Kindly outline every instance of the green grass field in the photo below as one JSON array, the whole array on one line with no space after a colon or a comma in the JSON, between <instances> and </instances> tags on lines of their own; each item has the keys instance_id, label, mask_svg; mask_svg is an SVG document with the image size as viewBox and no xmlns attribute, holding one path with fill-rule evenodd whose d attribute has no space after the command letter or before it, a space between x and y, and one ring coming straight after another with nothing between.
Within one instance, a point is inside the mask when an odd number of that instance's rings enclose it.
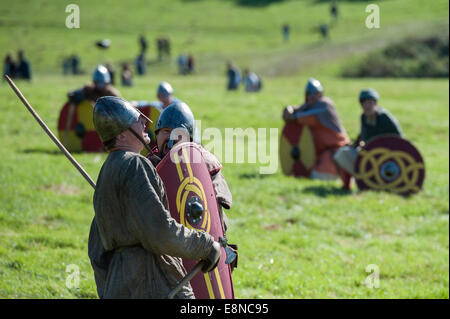
<instances>
[{"instance_id":1,"label":"green grass field","mask_svg":"<svg viewBox=\"0 0 450 319\"><path fill-rule=\"evenodd\" d=\"M331 40L322 42L317 33L311 35L311 28L330 19L327 1L284 1L261 7L238 6L234 1L167 1L159 0L124 6L121 1L109 1L109 10L101 10L103 5L80 0L81 29L69 30L64 27L66 4L56 4L46 1L0 3L0 53L2 57L10 50L24 48L33 65L34 77L32 83L16 82L25 96L54 132L59 113L67 92L89 82L91 70L99 60L107 58L117 63L134 58L138 51L137 36L145 33L150 43L151 64L145 77L135 79L135 86L131 88L118 87L124 98L154 100L157 84L165 79L175 87L176 96L188 103L204 128L217 127L222 132L229 128L282 128L281 112L284 105L301 103L303 86L310 75L319 78L336 105L345 127L352 139L358 134L360 109L356 98L361 88L374 86L381 95L381 104L398 118L407 137L422 153L426 167L426 178L423 192L407 198L385 193L354 191L350 194L340 191L340 183L300 180L284 176L280 169L273 175L259 175L260 164L224 164L223 172L233 194L234 207L227 213L230 221L229 242L239 244L239 266L232 275L237 298L449 298L449 79L343 79L337 76L341 64L372 49L412 34L443 30L448 33L448 1L435 1L424 7L421 1L380 1L382 29L370 31L364 27L366 1L345 1L340 5L341 19L331 31ZM0 85L0 142L2 146L0 170L0 298L96 298L95 282L87 254L87 242L90 223L94 213L92 203L93 190L52 143L4 81ZM243 67L248 65L264 75L264 89L260 94L225 91L224 64L229 57ZM175 62L153 63L156 51L153 39L160 35L170 35L173 45L173 58L182 50L195 53L199 67L197 74L187 77L176 75ZM90 74L74 77L61 77L61 56L75 51L81 55L83 68ZM95 180L106 155L81 153L74 156ZM66 288L67 265L79 266L81 280L78 288ZM380 288L368 288L364 281L371 274L365 271L369 265L378 265ZM92 43L104 37L111 38L113 45L102 57ZM293 27L290 44L282 44L280 26L287 20Z\"/></svg>"}]
</instances>

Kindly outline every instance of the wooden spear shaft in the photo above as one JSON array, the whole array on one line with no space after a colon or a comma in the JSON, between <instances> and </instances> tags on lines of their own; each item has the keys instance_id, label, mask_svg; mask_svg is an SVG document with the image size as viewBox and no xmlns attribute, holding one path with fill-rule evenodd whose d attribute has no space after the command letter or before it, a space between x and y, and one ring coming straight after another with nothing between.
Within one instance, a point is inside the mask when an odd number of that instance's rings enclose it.
<instances>
[{"instance_id":1,"label":"wooden spear shaft","mask_svg":"<svg viewBox=\"0 0 450 319\"><path fill-rule=\"evenodd\" d=\"M89 175L64 146L53 133L44 122L30 104L8 75L5 75L6 80L19 98L43 129L52 140L81 174L94 189L96 187L95 183Z\"/></svg>"}]
</instances>

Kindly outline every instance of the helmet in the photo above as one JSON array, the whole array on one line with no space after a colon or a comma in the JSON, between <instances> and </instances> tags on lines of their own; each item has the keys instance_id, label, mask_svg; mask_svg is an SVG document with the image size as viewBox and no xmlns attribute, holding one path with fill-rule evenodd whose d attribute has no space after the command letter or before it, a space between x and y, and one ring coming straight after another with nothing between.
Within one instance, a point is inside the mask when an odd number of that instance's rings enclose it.
<instances>
[{"instance_id":1,"label":"helmet","mask_svg":"<svg viewBox=\"0 0 450 319\"><path fill-rule=\"evenodd\" d=\"M314 97L317 92L321 93L323 92L323 88L321 84L318 80L313 78L309 78L305 88L305 93L309 93L310 95Z\"/></svg>"},{"instance_id":2,"label":"helmet","mask_svg":"<svg viewBox=\"0 0 450 319\"><path fill-rule=\"evenodd\" d=\"M127 101L119 97L105 96L98 99L94 107L93 118L94 126L102 142L107 142L129 128L135 122L139 119L140 113Z\"/></svg>"},{"instance_id":3,"label":"helmet","mask_svg":"<svg viewBox=\"0 0 450 319\"><path fill-rule=\"evenodd\" d=\"M100 88L103 87L104 84L109 84L111 81L110 73L106 67L102 65L98 65L96 69L93 74L93 82L96 82Z\"/></svg>"},{"instance_id":4,"label":"helmet","mask_svg":"<svg viewBox=\"0 0 450 319\"><path fill-rule=\"evenodd\" d=\"M373 100L378 101L379 97L379 95L377 91L373 89L369 88L367 89L365 89L361 90L359 97L359 101L361 102L365 100L369 99Z\"/></svg>"},{"instance_id":5,"label":"helmet","mask_svg":"<svg viewBox=\"0 0 450 319\"><path fill-rule=\"evenodd\" d=\"M169 97L168 96L173 94L173 89L171 85L167 82L164 81L160 83L157 89L157 95L161 94L165 97Z\"/></svg>"},{"instance_id":6,"label":"helmet","mask_svg":"<svg viewBox=\"0 0 450 319\"><path fill-rule=\"evenodd\" d=\"M167 82L164 82L164 81L160 83L157 89L157 95L161 94L165 97L167 98L168 96L173 94L173 89L171 85Z\"/></svg>"},{"instance_id":7,"label":"helmet","mask_svg":"<svg viewBox=\"0 0 450 319\"><path fill-rule=\"evenodd\" d=\"M155 133L158 134L158 131L163 128L169 128L171 129L182 128L186 129L189 134L190 138L193 139L193 137L195 122L194 116L191 110L188 105L183 102L176 101L163 110L159 117L155 127Z\"/></svg>"}]
</instances>

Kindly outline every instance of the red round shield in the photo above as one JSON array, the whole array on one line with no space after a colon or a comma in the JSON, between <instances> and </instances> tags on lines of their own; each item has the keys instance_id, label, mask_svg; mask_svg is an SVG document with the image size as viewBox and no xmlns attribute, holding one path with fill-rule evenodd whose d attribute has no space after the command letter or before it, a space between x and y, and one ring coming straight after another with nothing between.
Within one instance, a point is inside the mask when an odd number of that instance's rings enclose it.
<instances>
[{"instance_id":1,"label":"red round shield","mask_svg":"<svg viewBox=\"0 0 450 319\"><path fill-rule=\"evenodd\" d=\"M171 216L178 222L189 228L205 231L212 235L216 241L220 241L219 237L225 237L219 214L219 210L215 192L211 177L198 145L194 143L178 143L171 150L156 167L158 173L164 183L167 194ZM225 263L226 252L222 246L222 255L218 265L214 270L208 273L198 273L190 282L196 298L201 299L234 299L234 291L230 266ZM183 264L188 272L196 265L198 261L183 259Z\"/></svg>"},{"instance_id":2,"label":"red round shield","mask_svg":"<svg viewBox=\"0 0 450 319\"><path fill-rule=\"evenodd\" d=\"M408 141L399 137L393 136L382 136L374 139L368 142L362 150L358 154L355 164L355 177L359 190L365 190L367 189L388 191L404 195L418 192L422 187L425 176L425 167L423 159L418 150Z\"/></svg>"},{"instance_id":3,"label":"red round shield","mask_svg":"<svg viewBox=\"0 0 450 319\"><path fill-rule=\"evenodd\" d=\"M286 123L282 131L280 139L280 159L282 171L286 175L292 175L296 177L309 177L313 166L315 162L315 148L311 130L306 126L295 123Z\"/></svg>"}]
</instances>

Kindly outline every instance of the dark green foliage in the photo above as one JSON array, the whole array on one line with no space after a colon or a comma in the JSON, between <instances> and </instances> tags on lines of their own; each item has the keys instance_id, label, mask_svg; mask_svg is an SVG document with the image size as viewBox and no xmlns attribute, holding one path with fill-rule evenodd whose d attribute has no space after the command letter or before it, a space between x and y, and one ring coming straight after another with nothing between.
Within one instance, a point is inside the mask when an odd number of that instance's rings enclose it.
<instances>
[{"instance_id":1,"label":"dark green foliage","mask_svg":"<svg viewBox=\"0 0 450 319\"><path fill-rule=\"evenodd\" d=\"M410 38L396 44L389 46L382 50L370 53L363 59L355 63L347 65L343 68L342 75L345 77L449 77L449 38L448 33L444 35L431 36L424 38Z\"/></svg>"}]
</instances>

